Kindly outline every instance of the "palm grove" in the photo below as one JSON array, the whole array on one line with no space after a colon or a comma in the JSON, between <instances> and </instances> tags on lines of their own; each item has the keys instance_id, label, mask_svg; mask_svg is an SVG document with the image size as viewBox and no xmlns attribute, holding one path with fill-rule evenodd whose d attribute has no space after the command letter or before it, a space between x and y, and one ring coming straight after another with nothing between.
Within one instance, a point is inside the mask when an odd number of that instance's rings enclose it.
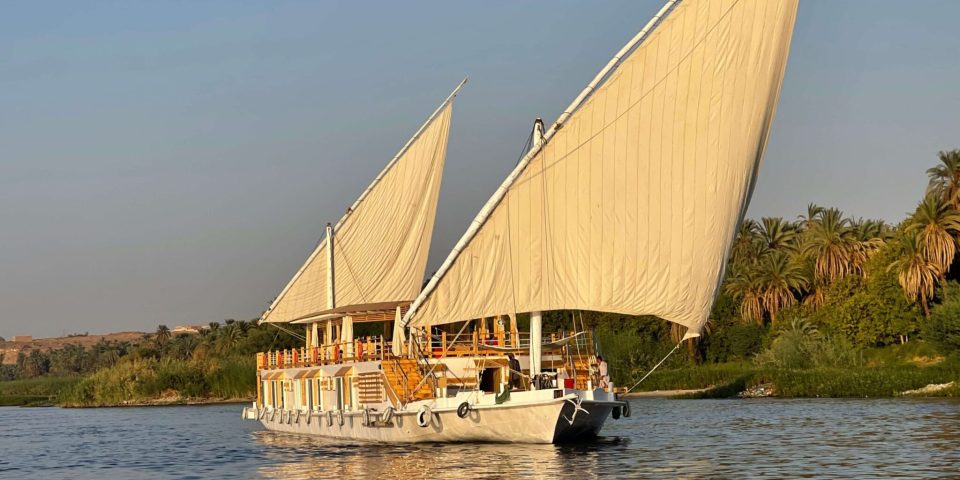
<instances>
[{"instance_id":1,"label":"palm grove","mask_svg":"<svg viewBox=\"0 0 960 480\"><path fill-rule=\"evenodd\" d=\"M906 342L918 333L935 342L956 342L950 337L959 333L960 323L937 314L939 310L960 298L951 298L958 237L960 233L960 150L938 153L939 163L928 170L929 187L913 212L897 226L891 226L882 221L847 218L840 210L811 204L796 222L774 217L744 221L734 244L722 292L735 302L740 321L782 328L788 321L803 320L865 348Z\"/></svg>"}]
</instances>

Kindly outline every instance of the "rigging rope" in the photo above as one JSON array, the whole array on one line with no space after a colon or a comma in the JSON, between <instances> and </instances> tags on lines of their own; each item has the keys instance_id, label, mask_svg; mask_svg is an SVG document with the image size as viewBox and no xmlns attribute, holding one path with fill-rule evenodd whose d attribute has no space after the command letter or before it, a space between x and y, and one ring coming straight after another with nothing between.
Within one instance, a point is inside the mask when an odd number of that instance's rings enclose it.
<instances>
[{"instance_id":1,"label":"rigging rope","mask_svg":"<svg viewBox=\"0 0 960 480\"><path fill-rule=\"evenodd\" d=\"M469 321L465 321L463 326L454 338L454 340L447 345L444 349L441 356L444 356L455 343L460 336L466 328L471 322ZM433 364L427 373L426 373L412 390L412 392L416 392L433 372L437 365L439 365L439 362ZM427 331L428 338L431 343L432 341L432 333ZM431 356L432 354L432 347L428 346L431 350Z\"/></svg>"},{"instance_id":2,"label":"rigging rope","mask_svg":"<svg viewBox=\"0 0 960 480\"><path fill-rule=\"evenodd\" d=\"M283 331L288 334L300 340L306 341L306 337L293 332L282 327L274 323L270 323L268 322L269 325L273 326L278 329Z\"/></svg>"},{"instance_id":3,"label":"rigging rope","mask_svg":"<svg viewBox=\"0 0 960 480\"><path fill-rule=\"evenodd\" d=\"M630 393L642 382L648 377L660 366L678 349L683 342L682 339L670 352L645 375L630 388L626 393Z\"/></svg>"}]
</instances>

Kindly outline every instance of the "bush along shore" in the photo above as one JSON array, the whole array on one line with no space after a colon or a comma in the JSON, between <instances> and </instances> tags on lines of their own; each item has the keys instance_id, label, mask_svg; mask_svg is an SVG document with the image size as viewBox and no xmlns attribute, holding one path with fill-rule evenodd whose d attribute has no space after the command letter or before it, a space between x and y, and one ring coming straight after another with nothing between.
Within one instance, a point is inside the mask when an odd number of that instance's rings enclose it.
<instances>
[{"instance_id":1,"label":"bush along shore","mask_svg":"<svg viewBox=\"0 0 960 480\"><path fill-rule=\"evenodd\" d=\"M194 333L182 333L174 336L166 326L161 325L156 332L137 341L121 342L99 342L88 349L75 344L51 351L32 350L27 354L21 353L14 364L0 366L0 406L44 406L89 407L217 403L253 400L256 390L255 352L273 349L294 347L298 341L273 326L259 326L254 322L228 320L224 324L212 323Z\"/></svg>"}]
</instances>

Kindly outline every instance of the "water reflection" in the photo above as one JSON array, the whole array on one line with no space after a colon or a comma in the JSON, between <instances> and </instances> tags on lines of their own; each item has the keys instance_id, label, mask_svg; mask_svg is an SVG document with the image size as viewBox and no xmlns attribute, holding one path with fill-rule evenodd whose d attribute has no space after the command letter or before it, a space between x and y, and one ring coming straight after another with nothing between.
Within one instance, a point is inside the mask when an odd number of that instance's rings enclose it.
<instances>
[{"instance_id":1,"label":"water reflection","mask_svg":"<svg viewBox=\"0 0 960 480\"><path fill-rule=\"evenodd\" d=\"M611 454L618 450L625 451L629 441L616 437L607 437L594 442L571 445L454 444L387 445L366 443L354 443L264 431L251 433L254 440L264 446L271 463L260 468L259 472L263 477L288 479L339 478L476 478L501 477L556 478L576 473L590 478L601 475L601 457L617 457ZM612 465L605 461L602 468L609 469Z\"/></svg>"},{"instance_id":2,"label":"water reflection","mask_svg":"<svg viewBox=\"0 0 960 480\"><path fill-rule=\"evenodd\" d=\"M633 402L633 418L609 422L601 439L592 443L572 445L429 444L415 445L350 444L313 437L266 432L256 423L239 420L241 406L134 408L78 410L0 408L0 478L33 479L169 479L330 478L386 480L392 478L577 478L776 478L821 477L876 478L960 477L960 401L945 399L923 400L722 400L686 401L646 399Z\"/></svg>"}]
</instances>

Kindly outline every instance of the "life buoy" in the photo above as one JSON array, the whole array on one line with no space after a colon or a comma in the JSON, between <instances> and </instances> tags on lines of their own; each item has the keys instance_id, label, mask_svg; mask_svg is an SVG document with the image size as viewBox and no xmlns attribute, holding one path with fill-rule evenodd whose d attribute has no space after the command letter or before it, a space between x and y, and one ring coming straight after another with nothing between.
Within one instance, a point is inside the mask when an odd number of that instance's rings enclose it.
<instances>
[{"instance_id":1,"label":"life buoy","mask_svg":"<svg viewBox=\"0 0 960 480\"><path fill-rule=\"evenodd\" d=\"M419 427L425 428L433 423L433 417L431 409L428 406L424 405L419 410L417 414L417 423Z\"/></svg>"},{"instance_id":2,"label":"life buoy","mask_svg":"<svg viewBox=\"0 0 960 480\"><path fill-rule=\"evenodd\" d=\"M387 407L385 411L381 414L381 420L384 424L389 423L392 419L394 412L394 408L392 407Z\"/></svg>"},{"instance_id":3,"label":"life buoy","mask_svg":"<svg viewBox=\"0 0 960 480\"><path fill-rule=\"evenodd\" d=\"M463 402L458 406L457 410L457 414L459 418L465 418L468 416L471 409L468 402Z\"/></svg>"},{"instance_id":4,"label":"life buoy","mask_svg":"<svg viewBox=\"0 0 960 480\"><path fill-rule=\"evenodd\" d=\"M631 407L629 402L628 401L624 401L623 408L623 416L628 419L631 415Z\"/></svg>"},{"instance_id":5,"label":"life buoy","mask_svg":"<svg viewBox=\"0 0 960 480\"><path fill-rule=\"evenodd\" d=\"M337 413L337 417L338 425L342 427L344 424L344 417L343 410L338 410Z\"/></svg>"}]
</instances>

